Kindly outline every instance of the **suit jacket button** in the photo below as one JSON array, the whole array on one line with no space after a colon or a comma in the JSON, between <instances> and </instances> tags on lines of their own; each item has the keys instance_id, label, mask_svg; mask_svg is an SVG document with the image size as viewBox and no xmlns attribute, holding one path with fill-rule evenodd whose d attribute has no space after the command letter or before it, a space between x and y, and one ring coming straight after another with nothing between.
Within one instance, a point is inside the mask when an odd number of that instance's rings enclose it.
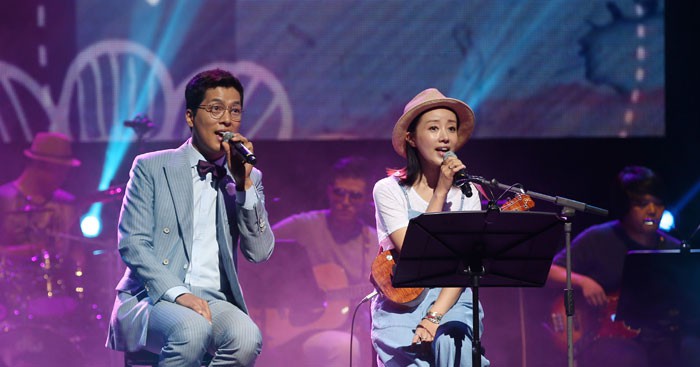
<instances>
[{"instance_id":1,"label":"suit jacket button","mask_svg":"<svg viewBox=\"0 0 700 367\"><path fill-rule=\"evenodd\" d=\"M168 234L170 233L170 229L168 227L164 227L166 228L163 228L163 233Z\"/></svg>"},{"instance_id":2,"label":"suit jacket button","mask_svg":"<svg viewBox=\"0 0 700 367\"><path fill-rule=\"evenodd\" d=\"M169 264L169 260L168 259L164 259L162 263L164 264L162 265L167 265Z\"/></svg>"},{"instance_id":3,"label":"suit jacket button","mask_svg":"<svg viewBox=\"0 0 700 367\"><path fill-rule=\"evenodd\" d=\"M188 264L187 263L183 265L183 269L185 269L185 271L188 267Z\"/></svg>"}]
</instances>

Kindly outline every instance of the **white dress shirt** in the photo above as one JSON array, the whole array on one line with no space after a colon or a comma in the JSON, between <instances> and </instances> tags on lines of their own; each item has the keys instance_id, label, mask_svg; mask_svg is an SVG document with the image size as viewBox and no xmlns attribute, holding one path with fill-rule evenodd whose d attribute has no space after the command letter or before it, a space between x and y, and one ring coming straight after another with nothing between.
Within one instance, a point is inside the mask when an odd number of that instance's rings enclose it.
<instances>
[{"instance_id":1,"label":"white dress shirt","mask_svg":"<svg viewBox=\"0 0 700 367\"><path fill-rule=\"evenodd\" d=\"M179 286L171 288L165 293L163 298L173 303L177 297L184 293L191 293L189 288L194 286L203 288L221 290L221 274L219 268L219 246L217 240L216 206L217 198L217 190L213 182L211 173L207 173L206 177L202 180L197 170L198 160L205 160L202 154L193 147L190 139L188 157L192 173L193 191L193 243L190 261L184 281L187 287ZM247 209L253 208L257 197L252 187L244 192L236 192L236 203ZM227 164L224 156L213 163L220 166ZM235 183L228 183L226 191L235 191Z\"/></svg>"}]
</instances>

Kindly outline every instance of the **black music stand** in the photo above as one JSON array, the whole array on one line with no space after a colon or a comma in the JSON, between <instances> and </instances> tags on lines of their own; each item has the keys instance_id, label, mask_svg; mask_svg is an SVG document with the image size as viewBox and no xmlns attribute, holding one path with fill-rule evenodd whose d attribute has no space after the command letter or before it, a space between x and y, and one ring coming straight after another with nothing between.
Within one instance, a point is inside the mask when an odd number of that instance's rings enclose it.
<instances>
[{"instance_id":1,"label":"black music stand","mask_svg":"<svg viewBox=\"0 0 700 367\"><path fill-rule=\"evenodd\" d=\"M620 320L635 328L652 328L658 330L664 330L673 335L691 325L697 325L700 320L700 294L694 290L700 282L700 250L691 250L686 253L678 250L645 250L643 251L630 251L626 256L616 316L616 321Z\"/></svg>"},{"instance_id":2,"label":"black music stand","mask_svg":"<svg viewBox=\"0 0 700 367\"><path fill-rule=\"evenodd\" d=\"M410 221L392 282L395 287L471 287L473 294L473 329L472 366L481 366L481 356L482 352L479 329L479 287L540 287L545 284L552 260L561 244L564 221L554 213L536 212L501 212L497 210L487 211L424 213Z\"/></svg>"}]
</instances>

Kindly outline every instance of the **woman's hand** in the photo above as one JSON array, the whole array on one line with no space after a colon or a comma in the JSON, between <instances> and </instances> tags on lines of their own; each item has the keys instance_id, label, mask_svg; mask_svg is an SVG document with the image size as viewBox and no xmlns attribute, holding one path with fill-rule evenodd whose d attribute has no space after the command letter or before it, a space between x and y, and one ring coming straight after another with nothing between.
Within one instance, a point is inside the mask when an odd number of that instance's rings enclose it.
<instances>
[{"instance_id":1,"label":"woman's hand","mask_svg":"<svg viewBox=\"0 0 700 367\"><path fill-rule=\"evenodd\" d=\"M422 319L420 323L416 327L416 328L412 342L414 344L425 342L431 342L433 341L439 325L429 321L426 319Z\"/></svg>"},{"instance_id":2,"label":"woman's hand","mask_svg":"<svg viewBox=\"0 0 700 367\"><path fill-rule=\"evenodd\" d=\"M455 174L462 169L466 169L466 165L464 165L460 159L456 155L452 155L444 159L441 165L441 173L438 182L437 186L448 191L453 184Z\"/></svg>"}]
</instances>

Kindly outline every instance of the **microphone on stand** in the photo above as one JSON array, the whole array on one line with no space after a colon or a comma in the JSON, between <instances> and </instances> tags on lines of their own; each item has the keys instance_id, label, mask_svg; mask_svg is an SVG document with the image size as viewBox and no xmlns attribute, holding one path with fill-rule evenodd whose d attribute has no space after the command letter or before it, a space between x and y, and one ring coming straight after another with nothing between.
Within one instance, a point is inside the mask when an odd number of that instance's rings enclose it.
<instances>
[{"instance_id":1,"label":"microphone on stand","mask_svg":"<svg viewBox=\"0 0 700 367\"><path fill-rule=\"evenodd\" d=\"M227 142L241 154L246 162L254 166L257 162L257 157L246 147L240 142L231 142L230 140L234 137L234 133L228 131L221 134L224 142Z\"/></svg>"}]
</instances>

